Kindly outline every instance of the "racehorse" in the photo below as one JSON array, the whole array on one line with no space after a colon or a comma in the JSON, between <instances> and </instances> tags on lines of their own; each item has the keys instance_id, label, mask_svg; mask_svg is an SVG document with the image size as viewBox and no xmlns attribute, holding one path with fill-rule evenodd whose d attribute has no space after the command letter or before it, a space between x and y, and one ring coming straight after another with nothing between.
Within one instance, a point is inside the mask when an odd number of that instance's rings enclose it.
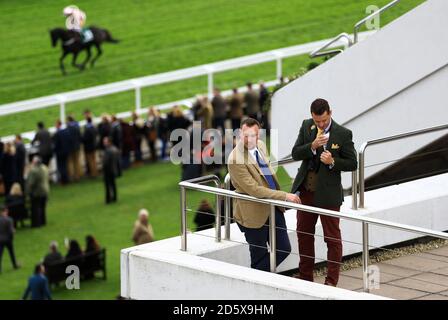
<instances>
[{"instance_id":1,"label":"racehorse","mask_svg":"<svg viewBox=\"0 0 448 320\"><path fill-rule=\"evenodd\" d=\"M92 68L96 61L102 53L101 45L103 42L118 43L118 40L114 39L107 30L91 26L89 28L93 35L93 39L85 43L82 40L80 33L74 31L61 28L57 28L50 30L50 34L53 48L56 46L59 39L62 41L62 55L59 60L60 62L60 68L64 76L66 73L63 61L68 54L73 53L72 65L80 70L84 70L91 57L91 47L96 46L97 53L93 59L89 62ZM84 50L87 50L87 56L81 64L76 64L76 59L79 53Z\"/></svg>"}]
</instances>

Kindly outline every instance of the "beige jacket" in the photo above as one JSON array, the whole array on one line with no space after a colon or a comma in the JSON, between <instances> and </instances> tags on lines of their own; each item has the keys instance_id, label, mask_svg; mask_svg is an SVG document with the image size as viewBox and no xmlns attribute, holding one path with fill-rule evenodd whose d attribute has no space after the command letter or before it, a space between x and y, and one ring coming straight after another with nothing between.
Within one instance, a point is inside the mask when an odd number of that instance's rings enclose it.
<instances>
[{"instance_id":1,"label":"beige jacket","mask_svg":"<svg viewBox=\"0 0 448 320\"><path fill-rule=\"evenodd\" d=\"M142 224L138 219L135 223L134 228L132 239L136 245L138 245L151 242L154 240L154 236L153 231L151 224L147 223L149 224L146 226Z\"/></svg>"},{"instance_id":2,"label":"beige jacket","mask_svg":"<svg viewBox=\"0 0 448 320\"><path fill-rule=\"evenodd\" d=\"M235 191L239 193L245 194L259 198L266 198L285 201L287 193L283 191L270 189L267 182L255 160L249 153L241 140L229 155L228 168L232 183L236 189ZM270 207L269 205L238 199L233 199L233 209L234 217L238 223L248 228L259 228L265 224L270 214ZM264 160L269 166L270 170L274 173L267 157L266 147L262 141L258 141L258 148ZM280 189L276 175L272 174L278 189Z\"/></svg>"}]
</instances>

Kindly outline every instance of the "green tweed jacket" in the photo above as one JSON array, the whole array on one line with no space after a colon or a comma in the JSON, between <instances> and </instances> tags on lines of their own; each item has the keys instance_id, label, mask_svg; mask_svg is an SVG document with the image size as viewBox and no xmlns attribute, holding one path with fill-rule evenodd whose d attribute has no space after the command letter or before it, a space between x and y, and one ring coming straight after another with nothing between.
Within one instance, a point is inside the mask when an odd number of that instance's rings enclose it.
<instances>
[{"instance_id":1,"label":"green tweed jacket","mask_svg":"<svg viewBox=\"0 0 448 320\"><path fill-rule=\"evenodd\" d=\"M352 132L348 129L341 126L332 119L329 139L327 143L327 150L330 151L334 160L334 167L330 168L319 160L320 162L317 173L317 180L316 191L314 197L314 206L323 207L337 207L341 205L343 201L343 191L341 181L341 171L353 171L357 169L357 162L356 153L352 139ZM299 134L291 153L294 160L303 160L295 179L292 188L292 193L296 193L305 179L312 161L313 161L313 153L311 149L311 145L317 135L317 129L312 118L303 121ZM323 146L316 150L318 159L323 151Z\"/></svg>"}]
</instances>

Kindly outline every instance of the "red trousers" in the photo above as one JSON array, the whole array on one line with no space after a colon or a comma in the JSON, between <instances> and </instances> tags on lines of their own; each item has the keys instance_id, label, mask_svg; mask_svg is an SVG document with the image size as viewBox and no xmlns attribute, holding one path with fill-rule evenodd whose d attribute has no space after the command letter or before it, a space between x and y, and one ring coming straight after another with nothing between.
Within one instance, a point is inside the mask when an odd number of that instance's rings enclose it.
<instances>
[{"instance_id":1,"label":"red trousers","mask_svg":"<svg viewBox=\"0 0 448 320\"><path fill-rule=\"evenodd\" d=\"M339 226L339 218L311 213L297 210L297 231L300 260L299 265L299 278L308 281L313 281L313 273L315 258L314 236L316 223L319 216L322 224L324 236L324 240L327 245L327 275L325 280L325 284L336 286L339 278L340 264L342 260L342 247L341 234ZM302 204L306 205L313 206L314 193L301 188L300 193L300 197ZM321 207L324 209L339 211L341 207Z\"/></svg>"}]
</instances>

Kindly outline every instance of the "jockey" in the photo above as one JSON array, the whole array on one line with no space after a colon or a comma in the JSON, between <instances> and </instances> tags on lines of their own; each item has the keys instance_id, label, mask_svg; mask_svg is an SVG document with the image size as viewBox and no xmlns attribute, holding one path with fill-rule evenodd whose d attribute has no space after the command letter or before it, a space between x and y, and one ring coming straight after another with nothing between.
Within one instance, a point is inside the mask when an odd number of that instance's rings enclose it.
<instances>
[{"instance_id":1,"label":"jockey","mask_svg":"<svg viewBox=\"0 0 448 320\"><path fill-rule=\"evenodd\" d=\"M93 36L92 32L88 29L84 27L86 20L86 14L75 5L71 5L63 8L63 15L67 17L66 21L66 25L67 29L78 32L81 36L82 40L84 43L92 40Z\"/></svg>"},{"instance_id":2,"label":"jockey","mask_svg":"<svg viewBox=\"0 0 448 320\"><path fill-rule=\"evenodd\" d=\"M75 5L71 5L66 7L63 9L63 15L67 17L66 22L66 26L68 30L72 30L80 32L85 24L86 18L86 14L76 6Z\"/></svg>"}]
</instances>

